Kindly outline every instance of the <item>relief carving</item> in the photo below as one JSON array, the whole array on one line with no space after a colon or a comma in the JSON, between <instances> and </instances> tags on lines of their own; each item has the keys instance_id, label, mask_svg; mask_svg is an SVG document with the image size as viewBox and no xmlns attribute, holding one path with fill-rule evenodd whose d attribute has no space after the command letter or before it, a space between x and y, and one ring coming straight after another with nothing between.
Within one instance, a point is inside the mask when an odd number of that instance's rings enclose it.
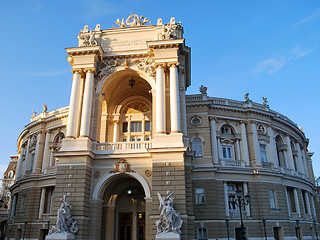
<instances>
[{"instance_id":1,"label":"relief carving","mask_svg":"<svg viewBox=\"0 0 320 240\"><path fill-rule=\"evenodd\" d=\"M155 72L156 65L154 59L150 57L145 58L147 59L141 59L137 60L134 62L137 66L137 68L147 73L149 76L154 77L156 76L156 70Z\"/></svg>"}]
</instances>

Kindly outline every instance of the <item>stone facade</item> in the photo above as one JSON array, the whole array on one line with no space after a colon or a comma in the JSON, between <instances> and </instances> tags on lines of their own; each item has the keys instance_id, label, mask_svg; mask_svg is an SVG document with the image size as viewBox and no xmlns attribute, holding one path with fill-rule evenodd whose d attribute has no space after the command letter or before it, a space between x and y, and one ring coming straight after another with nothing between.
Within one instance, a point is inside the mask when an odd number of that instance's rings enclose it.
<instances>
[{"instance_id":1,"label":"stone facade","mask_svg":"<svg viewBox=\"0 0 320 240\"><path fill-rule=\"evenodd\" d=\"M311 160L312 153L307 152L308 141L302 131L288 118L272 110L265 104L254 103L248 98L242 101L208 97L204 85L200 90L201 94L185 96L185 92L190 83L190 48L185 45L182 26L173 17L167 25L159 19L157 25L145 25L150 20L133 14L126 20L116 20L117 28L102 30L98 24L94 31L85 26L78 36L80 46L66 49L73 74L70 106L47 112L45 105L42 113L33 117L18 139L18 160L16 180L11 189L13 196L6 234L8 239L43 239L55 222L61 196L66 194L72 205L72 214L79 227L75 239L154 239L157 232L155 223L160 214L158 194L166 195L174 191L174 208L182 217L181 239L223 239L239 237L240 219L239 208L230 201L238 189L244 197L250 194L250 203L242 208L247 237L263 239L266 230L268 238L283 239L295 239L297 231L306 238L315 238L316 234L318 203L314 198L314 179Z\"/></svg>"}]
</instances>

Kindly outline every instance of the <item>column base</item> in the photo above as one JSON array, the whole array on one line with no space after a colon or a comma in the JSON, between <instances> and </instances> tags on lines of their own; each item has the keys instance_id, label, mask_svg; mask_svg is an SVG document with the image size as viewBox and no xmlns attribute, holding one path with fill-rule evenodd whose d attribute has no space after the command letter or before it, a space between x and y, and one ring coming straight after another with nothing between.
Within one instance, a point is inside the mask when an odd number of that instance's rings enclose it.
<instances>
[{"instance_id":1,"label":"column base","mask_svg":"<svg viewBox=\"0 0 320 240\"><path fill-rule=\"evenodd\" d=\"M56 233L50 234L46 236L45 240L73 240L75 239L75 235L71 233L68 233L63 232L59 233Z\"/></svg>"},{"instance_id":2,"label":"column base","mask_svg":"<svg viewBox=\"0 0 320 240\"><path fill-rule=\"evenodd\" d=\"M81 138L74 139L70 138L67 138L63 139L60 152L61 151L83 151L92 150L92 141L88 138L85 137Z\"/></svg>"},{"instance_id":3,"label":"column base","mask_svg":"<svg viewBox=\"0 0 320 240\"><path fill-rule=\"evenodd\" d=\"M181 133L173 133L169 135L161 134L155 134L153 138L153 142L152 147L154 148L158 148L175 147L185 147L184 145L183 138L183 134Z\"/></svg>"},{"instance_id":4,"label":"column base","mask_svg":"<svg viewBox=\"0 0 320 240\"><path fill-rule=\"evenodd\" d=\"M162 232L164 233L160 233L156 234L155 240L163 240L161 239L170 240L180 240L181 238L180 234L171 232Z\"/></svg>"}]
</instances>

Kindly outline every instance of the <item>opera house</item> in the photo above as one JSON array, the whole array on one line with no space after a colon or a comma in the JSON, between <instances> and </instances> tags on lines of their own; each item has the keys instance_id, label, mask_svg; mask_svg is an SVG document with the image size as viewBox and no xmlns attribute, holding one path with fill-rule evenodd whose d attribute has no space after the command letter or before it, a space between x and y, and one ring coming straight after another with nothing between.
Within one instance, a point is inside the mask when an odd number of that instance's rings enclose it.
<instances>
[{"instance_id":1,"label":"opera house","mask_svg":"<svg viewBox=\"0 0 320 240\"><path fill-rule=\"evenodd\" d=\"M186 89L191 85L191 49L185 45L182 25L173 18L166 24L160 18L155 25L149 24L149 19L133 14L126 19L118 19L114 28L102 30L99 24L92 31L87 25L78 35L79 46L66 49L73 74L71 91L70 105L48 112L45 104L42 113L33 116L20 135L17 142L19 156L15 182L11 188L12 203L5 236L9 239L45 239L48 232L56 223L57 211L61 206L61 199L65 195L72 206L71 211L73 218L77 223L76 239L91 240L148 240L155 239L159 227L156 223L160 216L158 192L162 197L171 194L174 208L181 218L181 239L281 239L316 239L318 234L317 209L313 171L311 160L312 154L308 150L308 140L302 130L287 117L269 108L266 98L261 104L251 101L247 93L243 102L239 101L208 96L206 87L201 85L199 94L186 95Z\"/></svg>"}]
</instances>

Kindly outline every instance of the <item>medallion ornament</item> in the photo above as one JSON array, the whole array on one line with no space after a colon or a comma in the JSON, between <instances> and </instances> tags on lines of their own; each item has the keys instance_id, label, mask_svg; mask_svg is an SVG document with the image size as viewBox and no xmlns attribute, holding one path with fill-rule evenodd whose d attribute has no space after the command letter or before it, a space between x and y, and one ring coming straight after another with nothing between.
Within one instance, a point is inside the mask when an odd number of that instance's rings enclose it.
<instances>
[{"instance_id":1,"label":"medallion ornament","mask_svg":"<svg viewBox=\"0 0 320 240\"><path fill-rule=\"evenodd\" d=\"M130 164L125 160L121 160L116 164L114 164L114 169L109 172L111 173L115 173L120 172L118 173L131 172L135 172L130 168Z\"/></svg>"}]
</instances>

